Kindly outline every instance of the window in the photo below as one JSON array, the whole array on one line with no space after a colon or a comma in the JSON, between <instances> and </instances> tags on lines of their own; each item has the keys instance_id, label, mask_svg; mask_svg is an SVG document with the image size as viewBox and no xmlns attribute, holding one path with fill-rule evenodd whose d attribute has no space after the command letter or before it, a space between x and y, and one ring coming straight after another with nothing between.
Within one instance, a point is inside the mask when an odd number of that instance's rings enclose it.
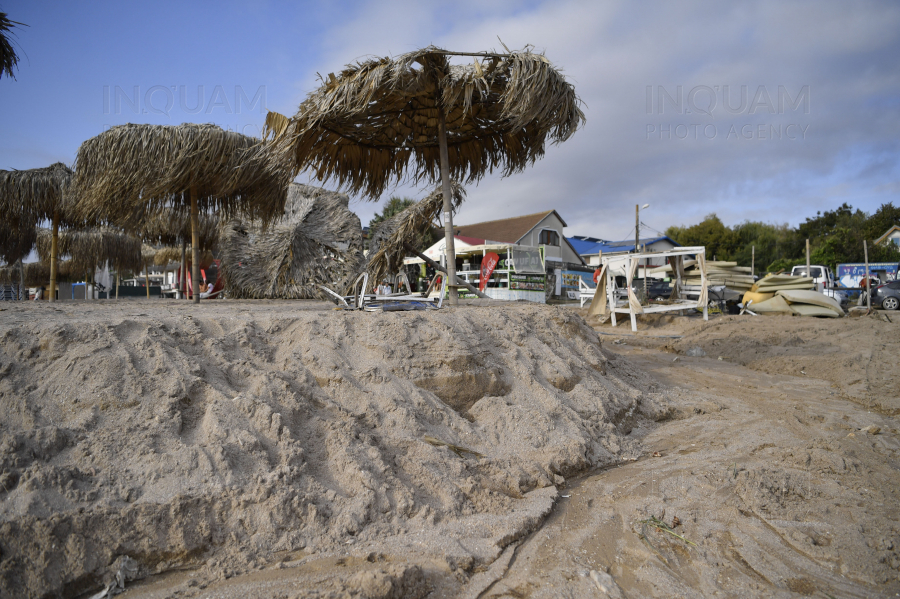
<instances>
[{"instance_id":1,"label":"window","mask_svg":"<svg viewBox=\"0 0 900 599\"><path fill-rule=\"evenodd\" d=\"M540 232L539 241L539 245L559 246L559 234L554 230L549 229L545 229Z\"/></svg>"}]
</instances>

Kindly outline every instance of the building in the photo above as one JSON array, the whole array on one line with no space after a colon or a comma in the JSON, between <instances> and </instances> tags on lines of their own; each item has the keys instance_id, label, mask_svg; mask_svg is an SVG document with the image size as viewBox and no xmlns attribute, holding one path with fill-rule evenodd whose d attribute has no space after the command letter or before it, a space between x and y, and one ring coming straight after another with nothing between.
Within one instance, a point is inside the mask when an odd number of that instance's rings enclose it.
<instances>
[{"instance_id":1,"label":"building","mask_svg":"<svg viewBox=\"0 0 900 599\"><path fill-rule=\"evenodd\" d=\"M563 231L567 224L555 210L551 210L533 214L455 227L455 233L459 236L485 240L487 244L500 243L536 247L542 247L546 262L558 262L583 265L584 263L579 254L564 235Z\"/></svg>"},{"instance_id":2,"label":"building","mask_svg":"<svg viewBox=\"0 0 900 599\"><path fill-rule=\"evenodd\" d=\"M889 243L893 243L895 245L900 246L900 225L894 225L883 235L875 241L875 244Z\"/></svg>"},{"instance_id":3,"label":"building","mask_svg":"<svg viewBox=\"0 0 900 599\"><path fill-rule=\"evenodd\" d=\"M585 263L591 266L599 267L601 263L601 256L607 256L631 253L635 250L634 240L608 241L591 237L575 236L568 239L570 245L575 248ZM642 250L648 252L660 252L675 249L681 245L665 235L660 237L642 238L638 240ZM655 259L650 258L648 266L665 266L665 258L659 258Z\"/></svg>"}]
</instances>

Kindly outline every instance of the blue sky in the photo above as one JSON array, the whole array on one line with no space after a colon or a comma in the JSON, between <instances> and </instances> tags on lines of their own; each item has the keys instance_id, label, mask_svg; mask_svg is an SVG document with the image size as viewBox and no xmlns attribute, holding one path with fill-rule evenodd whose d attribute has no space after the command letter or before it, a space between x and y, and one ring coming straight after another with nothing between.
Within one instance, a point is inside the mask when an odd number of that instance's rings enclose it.
<instances>
[{"instance_id":1,"label":"blue sky","mask_svg":"<svg viewBox=\"0 0 900 599\"><path fill-rule=\"evenodd\" d=\"M163 124L206 122L257 135L267 108L290 115L324 75L367 55L394 55L432 44L455 50L499 49L498 36L512 49L532 44L565 72L584 102L587 125L525 172L503 179L493 175L468 188L468 200L454 221L463 224L556 208L568 223L567 233L622 239L631 236L634 203L652 205L641 217L649 227L661 230L672 224L692 224L714 211L729 225L749 219L791 224L846 202L870 212L886 201L900 204L900 5L894 2L704 2L652 3L556 1L508 2L297 2L249 1L124 3L96 1L88 3L0 0L0 10L30 26L16 30L21 59L16 80L0 78L0 168L34 168L58 161L73 162L80 143L113 125L129 122ZM380 207L377 203L352 201L365 224ZM401 185L393 194L421 197L428 191ZM304 172L296 180L311 182Z\"/></svg>"}]
</instances>

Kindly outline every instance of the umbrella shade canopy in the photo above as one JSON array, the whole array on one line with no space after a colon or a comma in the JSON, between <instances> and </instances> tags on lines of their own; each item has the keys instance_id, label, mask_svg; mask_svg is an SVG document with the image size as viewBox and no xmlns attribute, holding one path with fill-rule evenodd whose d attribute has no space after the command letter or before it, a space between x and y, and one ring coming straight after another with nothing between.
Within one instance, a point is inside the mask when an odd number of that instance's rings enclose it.
<instances>
[{"instance_id":1,"label":"umbrella shade canopy","mask_svg":"<svg viewBox=\"0 0 900 599\"><path fill-rule=\"evenodd\" d=\"M26 227L10 226L9 221L0 222L0 260L10 264L26 257L34 247L37 236L37 231L35 226Z\"/></svg>"},{"instance_id":2,"label":"umbrella shade canopy","mask_svg":"<svg viewBox=\"0 0 900 599\"><path fill-rule=\"evenodd\" d=\"M111 128L81 145L77 155L75 184L78 191L77 213L138 231L153 216L169 214L174 209L185 213L190 205L190 189L195 190L199 210L206 213L218 213L223 217L242 215L267 221L282 214L291 171L268 157L268 148L256 139L209 124L186 124L171 126L127 124Z\"/></svg>"},{"instance_id":3,"label":"umbrella shade canopy","mask_svg":"<svg viewBox=\"0 0 900 599\"><path fill-rule=\"evenodd\" d=\"M181 259L181 247L162 247L154 252L152 263L158 266L164 266L174 263L180 263ZM212 252L206 249L199 251L200 267L205 269L212 265L215 258ZM188 263L191 263L192 247L188 245L186 257Z\"/></svg>"},{"instance_id":4,"label":"umbrella shade canopy","mask_svg":"<svg viewBox=\"0 0 900 599\"><path fill-rule=\"evenodd\" d=\"M449 176L456 181L472 182L495 169L506 175L518 172L544 154L546 140L557 143L568 139L585 120L575 90L545 56L528 51L509 53L458 53L430 47L393 58L380 58L351 65L309 95L291 120L270 112L266 130L274 135L277 154L290 156L275 163L278 169L288 159L298 172L310 167L322 181L332 180L353 193L377 199L392 182L404 179L438 181L440 173L439 126L441 111L445 114L449 155ZM450 65L451 55L473 60L471 64Z\"/></svg>"},{"instance_id":5,"label":"umbrella shade canopy","mask_svg":"<svg viewBox=\"0 0 900 599\"><path fill-rule=\"evenodd\" d=\"M47 285L50 278L50 266L41 262L29 263L23 265L24 273L24 284L27 286L40 286ZM19 265L9 265L11 266L0 267L0 284L18 284L20 280L19 269ZM85 272L73 270L70 261L62 261L58 263L58 274L64 277L75 276L82 276Z\"/></svg>"},{"instance_id":6,"label":"umbrella shade canopy","mask_svg":"<svg viewBox=\"0 0 900 599\"><path fill-rule=\"evenodd\" d=\"M139 234L144 241L155 245L176 246L185 243L190 247L192 234L191 228L190 215L183 211L169 210L153 214L145 220ZM218 242L218 231L219 219L215 215L201 214L198 222L199 246L201 250L214 250Z\"/></svg>"},{"instance_id":7,"label":"umbrella shade canopy","mask_svg":"<svg viewBox=\"0 0 900 599\"><path fill-rule=\"evenodd\" d=\"M117 270L138 270L142 267L141 242L138 238L109 227L98 227L86 229L71 229L60 232L58 240L59 254L71 256L68 262L70 271L78 273L93 272L95 268L101 267L107 262ZM52 240L52 232L46 229L38 229L36 249L41 261L49 265Z\"/></svg>"},{"instance_id":8,"label":"umbrella shade canopy","mask_svg":"<svg viewBox=\"0 0 900 599\"><path fill-rule=\"evenodd\" d=\"M414 244L421 233L433 227L435 219L439 216L443 205L442 189L439 185L431 194L401 212L379 224L378 228L370 234L370 250L368 263L366 269L372 281L379 281L398 272L403 263L403 258L409 254L405 246ZM465 189L453 182L452 189L454 210L458 209L465 196Z\"/></svg>"},{"instance_id":9,"label":"umbrella shade canopy","mask_svg":"<svg viewBox=\"0 0 900 599\"><path fill-rule=\"evenodd\" d=\"M63 226L77 226L84 223L74 217L71 185L74 175L73 171L62 163L56 163L48 167L24 170L0 170L0 212L8 219L12 219L12 226L33 227L42 220L51 219L56 212Z\"/></svg>"},{"instance_id":10,"label":"umbrella shade canopy","mask_svg":"<svg viewBox=\"0 0 900 599\"><path fill-rule=\"evenodd\" d=\"M11 77L15 80L14 70L17 66L19 58L9 39L12 29L17 25L24 25L8 18L7 13L0 12L0 79L4 76Z\"/></svg>"},{"instance_id":11,"label":"umbrella shade canopy","mask_svg":"<svg viewBox=\"0 0 900 599\"><path fill-rule=\"evenodd\" d=\"M347 196L311 186L291 184L284 218L265 229L233 219L222 229L219 254L221 259L227 294L235 298L321 298L320 283L342 291L363 268L361 224L357 215L349 210Z\"/></svg>"}]
</instances>

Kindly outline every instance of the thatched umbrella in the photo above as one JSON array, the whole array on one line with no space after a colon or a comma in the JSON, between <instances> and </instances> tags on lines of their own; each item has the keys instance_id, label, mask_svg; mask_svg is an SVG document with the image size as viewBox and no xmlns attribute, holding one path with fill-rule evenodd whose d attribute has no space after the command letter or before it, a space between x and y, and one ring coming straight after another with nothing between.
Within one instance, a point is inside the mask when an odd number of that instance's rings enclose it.
<instances>
[{"instance_id":1,"label":"thatched umbrella","mask_svg":"<svg viewBox=\"0 0 900 599\"><path fill-rule=\"evenodd\" d=\"M156 264L161 265L179 261L179 258L173 258L172 252L177 250L176 246L180 246L181 280L181 292L186 293L186 251L191 241L192 235L190 215L176 210L170 210L156 213L144 221L140 233L143 240L154 245L164 244L165 254L157 253ZM216 248L219 232L218 228L219 220L217 216L206 214L201 214L198 221L198 234L200 251L208 253ZM201 265L210 263L212 258L201 257ZM166 262L160 262L164 257Z\"/></svg>"},{"instance_id":2,"label":"thatched umbrella","mask_svg":"<svg viewBox=\"0 0 900 599\"><path fill-rule=\"evenodd\" d=\"M21 231L28 228L34 228L41 220L50 220L52 224L52 245L50 255L50 301L55 301L57 272L57 259L58 253L56 247L60 225L71 226L82 224L73 214L71 184L74 172L62 163L55 163L49 167L24 170L0 171L0 212L14 221L14 226Z\"/></svg>"},{"instance_id":3,"label":"thatched umbrella","mask_svg":"<svg viewBox=\"0 0 900 599\"><path fill-rule=\"evenodd\" d=\"M42 286L46 284L50 276L50 267L46 263L40 262L21 264L0 267L0 283L6 284L15 283L22 279L25 286ZM57 270L59 275L64 277L71 276L76 272L72 269L69 260L58 261Z\"/></svg>"},{"instance_id":4,"label":"thatched umbrella","mask_svg":"<svg viewBox=\"0 0 900 599\"><path fill-rule=\"evenodd\" d=\"M373 284L395 273L403 263L403 258L409 254L406 246L413 245L423 231L428 230L439 216L443 203L443 194L441 186L437 186L431 194L392 217L380 223L375 231L370 231L370 240L368 260L366 269ZM454 181L451 186L453 197L453 211L457 209L464 199L466 191Z\"/></svg>"},{"instance_id":5,"label":"thatched umbrella","mask_svg":"<svg viewBox=\"0 0 900 599\"><path fill-rule=\"evenodd\" d=\"M345 195L306 185L291 184L284 217L267 228L237 220L230 221L222 230L219 249L226 288L230 298L317 298L323 295L318 285L323 284L344 290L362 267L362 233L359 217L348 209L349 198Z\"/></svg>"},{"instance_id":6,"label":"thatched umbrella","mask_svg":"<svg viewBox=\"0 0 900 599\"><path fill-rule=\"evenodd\" d=\"M441 181L451 304L457 300L450 181L473 182L497 168L505 176L522 170L544 154L546 139L558 143L566 140L585 120L573 87L545 56L530 51L462 53L430 47L393 58L378 58L347 66L339 75L329 74L328 81L307 97L292 120L271 112L266 120L266 134L272 133L278 153L287 153L298 172L310 167L321 180L333 180L350 191L376 200L391 183L403 179ZM450 64L450 56L466 57L474 63L460 66Z\"/></svg>"},{"instance_id":7,"label":"thatched umbrella","mask_svg":"<svg viewBox=\"0 0 900 599\"><path fill-rule=\"evenodd\" d=\"M256 139L209 124L187 124L167 126L129 124L114 127L82 144L77 155L76 186L79 192L78 211L84 216L105 220L130 230L140 231L144 222L158 214L190 208L193 252L199 253L199 212L216 213L222 218L245 216L266 222L282 213L291 171L268 157L268 149ZM199 279L199 258L196 254L193 261L194 281ZM195 302L199 302L199 293L194 293Z\"/></svg>"},{"instance_id":8,"label":"thatched umbrella","mask_svg":"<svg viewBox=\"0 0 900 599\"><path fill-rule=\"evenodd\" d=\"M0 79L4 74L15 79L14 70L17 66L19 58L9 39L9 35L16 25L23 26L27 26L25 24L13 21L8 18L7 13L0 12Z\"/></svg>"},{"instance_id":9,"label":"thatched umbrella","mask_svg":"<svg viewBox=\"0 0 900 599\"><path fill-rule=\"evenodd\" d=\"M98 227L82 229L71 229L60 233L58 237L58 255L70 255L70 267L73 272L92 272L97 268L108 262L117 270L135 270L142 266L141 244L140 240L119 230L108 227ZM46 229L39 229L36 247L38 255L42 262L49 263L52 249L52 233Z\"/></svg>"}]
</instances>

